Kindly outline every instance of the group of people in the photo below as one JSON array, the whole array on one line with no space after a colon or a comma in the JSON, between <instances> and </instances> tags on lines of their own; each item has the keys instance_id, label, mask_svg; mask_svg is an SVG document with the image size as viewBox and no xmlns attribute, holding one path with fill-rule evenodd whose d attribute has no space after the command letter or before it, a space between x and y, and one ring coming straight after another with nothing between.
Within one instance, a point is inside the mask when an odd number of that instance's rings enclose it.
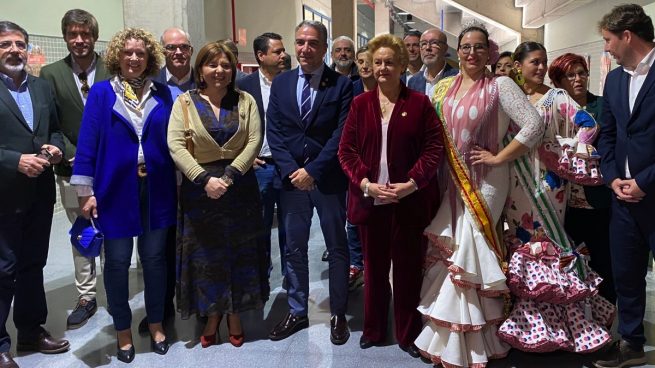
<instances>
[{"instance_id":1,"label":"group of people","mask_svg":"<svg viewBox=\"0 0 655 368\"><path fill-rule=\"evenodd\" d=\"M352 39L338 36L332 43L333 66L323 63L328 49L328 31L320 22L302 21L295 29L294 48L299 67L288 71L288 55L280 35L266 32L252 42L259 69L248 76L239 72L236 45L228 40L205 43L190 65L194 51L188 34L180 28L167 28L159 41L142 28L126 28L113 36L103 57L94 51L99 25L91 13L78 9L67 11L60 24L70 55L41 69L41 79L26 73L28 34L17 23L0 21L0 165L2 197L0 209L0 367L18 367L9 352L11 341L5 327L13 299L18 350L58 353L69 350L69 343L44 330L47 312L43 282L55 196L55 176L68 217L94 218L104 235L103 268L108 307L116 330L118 360L129 363L135 358L128 290L128 272L135 236L143 270L146 315L138 330L150 334L152 352L165 355L170 347L164 322L179 312L184 320L196 314L206 324L198 341L204 349L216 344L219 326L225 314L230 344L239 347L246 341L239 314L264 307L270 293L272 223L277 216L282 277L290 310L268 335L271 340L282 340L309 326L308 239L315 208L326 245L329 281L330 341L337 346L349 341L348 319L348 290L364 285L364 324L359 346L364 349L387 342L387 322L392 295L396 342L414 358L448 367L480 367L507 354L511 347L529 352L566 351L590 353L610 344L616 304L621 338L603 351L594 364L601 368L643 364L646 261L648 250L655 250L655 230L648 216L655 179L653 109L649 103L655 79L649 69L655 60L652 22L639 5L620 5L598 23L606 49L621 66L608 74L602 98L588 92L589 69L583 57L571 53L557 57L548 68L546 49L538 42L523 42L512 52L501 53L482 24L464 24L456 45L459 69L447 63L447 36L438 29L407 33L403 39L383 33L356 51ZM97 309L95 261L73 251L78 301L66 324L70 329L82 327ZM544 84L546 74L555 88Z\"/></svg>"}]
</instances>

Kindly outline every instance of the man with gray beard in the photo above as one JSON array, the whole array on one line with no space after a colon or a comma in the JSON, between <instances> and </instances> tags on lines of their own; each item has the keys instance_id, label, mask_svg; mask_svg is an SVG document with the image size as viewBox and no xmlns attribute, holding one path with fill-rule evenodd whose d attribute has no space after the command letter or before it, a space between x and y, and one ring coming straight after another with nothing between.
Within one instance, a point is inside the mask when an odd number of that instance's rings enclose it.
<instances>
[{"instance_id":1,"label":"man with gray beard","mask_svg":"<svg viewBox=\"0 0 655 368\"><path fill-rule=\"evenodd\" d=\"M354 81L360 79L355 62L355 49L353 40L346 36L338 36L333 42L331 55L333 62L331 66L332 69Z\"/></svg>"}]
</instances>

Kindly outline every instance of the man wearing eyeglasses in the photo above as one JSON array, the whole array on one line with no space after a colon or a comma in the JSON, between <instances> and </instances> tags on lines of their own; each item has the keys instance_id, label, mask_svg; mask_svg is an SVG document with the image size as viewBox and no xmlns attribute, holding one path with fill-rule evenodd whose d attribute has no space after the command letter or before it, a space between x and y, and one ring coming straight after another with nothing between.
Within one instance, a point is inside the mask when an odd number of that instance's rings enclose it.
<instances>
[{"instance_id":1,"label":"man wearing eyeglasses","mask_svg":"<svg viewBox=\"0 0 655 368\"><path fill-rule=\"evenodd\" d=\"M28 34L23 28L12 22L0 21L0 346L0 368L14 368L19 367L10 355L11 339L5 327L13 301L13 318L17 331L17 350L47 353L60 353L69 349L69 341L54 338L42 327L46 322L48 312L44 288L43 271L47 260L54 205L56 199L54 176L51 165L61 162L65 144L59 126L56 104L51 87L47 81L27 74L25 70L27 59Z\"/></svg>"},{"instance_id":2,"label":"man wearing eyeglasses","mask_svg":"<svg viewBox=\"0 0 655 368\"><path fill-rule=\"evenodd\" d=\"M102 58L93 50L99 35L98 23L93 15L81 9L72 9L65 13L61 21L61 29L69 54L63 59L42 68L40 75L51 83L54 89L58 115L66 146L64 159L55 169L62 204L71 223L80 215L77 194L70 182L82 116L88 93L94 82L110 78L106 70ZM71 247L73 255L75 274L75 282L78 293L78 300L73 312L67 317L67 329L81 328L97 310L96 297L96 266L95 259L82 256L75 247Z\"/></svg>"},{"instance_id":3,"label":"man wearing eyeglasses","mask_svg":"<svg viewBox=\"0 0 655 368\"><path fill-rule=\"evenodd\" d=\"M408 83L408 87L419 92L424 93L431 98L436 83L443 78L456 75L460 71L450 66L446 61L445 57L448 50L447 38L445 34L436 28L426 30L421 36L419 43L421 59L424 65L422 71L413 76Z\"/></svg>"},{"instance_id":4,"label":"man wearing eyeglasses","mask_svg":"<svg viewBox=\"0 0 655 368\"><path fill-rule=\"evenodd\" d=\"M160 40L165 50L165 67L161 69L160 73L156 80L168 86L174 100L181 94L191 89L195 89L195 83L192 77L191 62L191 58L193 54L193 48L191 44L189 34L185 31L176 27L172 27L165 30L162 35Z\"/></svg>"}]
</instances>

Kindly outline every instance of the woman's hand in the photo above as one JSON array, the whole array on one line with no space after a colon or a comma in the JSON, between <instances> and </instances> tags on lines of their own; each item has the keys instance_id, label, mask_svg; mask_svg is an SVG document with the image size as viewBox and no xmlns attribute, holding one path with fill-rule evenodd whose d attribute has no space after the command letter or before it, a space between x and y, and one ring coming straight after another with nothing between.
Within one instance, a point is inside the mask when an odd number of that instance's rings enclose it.
<instances>
[{"instance_id":1,"label":"woman's hand","mask_svg":"<svg viewBox=\"0 0 655 368\"><path fill-rule=\"evenodd\" d=\"M96 218L98 217L97 210L97 202L95 196L91 195L93 196L88 196L78 197L79 204L80 206L80 210L82 214L86 219L90 219L90 217Z\"/></svg>"},{"instance_id":2,"label":"woman's hand","mask_svg":"<svg viewBox=\"0 0 655 368\"><path fill-rule=\"evenodd\" d=\"M471 162L474 165L478 165L497 166L503 163L498 157L490 152L485 150L478 146L474 146L470 152Z\"/></svg>"},{"instance_id":3,"label":"woman's hand","mask_svg":"<svg viewBox=\"0 0 655 368\"><path fill-rule=\"evenodd\" d=\"M391 185L382 185L375 183L370 183L368 192L370 197L372 197L384 203L397 203L399 200L398 194L392 190Z\"/></svg>"},{"instance_id":4,"label":"woman's hand","mask_svg":"<svg viewBox=\"0 0 655 368\"><path fill-rule=\"evenodd\" d=\"M228 186L219 178L211 177L208 181L204 188L206 192L208 197L212 199L217 199L224 195L228 188Z\"/></svg>"},{"instance_id":5,"label":"woman's hand","mask_svg":"<svg viewBox=\"0 0 655 368\"><path fill-rule=\"evenodd\" d=\"M398 199L398 200L403 198L409 195L415 191L416 191L416 188L414 183L410 181L409 181L405 183L394 183L389 185L389 190L393 193L395 193Z\"/></svg>"}]
</instances>

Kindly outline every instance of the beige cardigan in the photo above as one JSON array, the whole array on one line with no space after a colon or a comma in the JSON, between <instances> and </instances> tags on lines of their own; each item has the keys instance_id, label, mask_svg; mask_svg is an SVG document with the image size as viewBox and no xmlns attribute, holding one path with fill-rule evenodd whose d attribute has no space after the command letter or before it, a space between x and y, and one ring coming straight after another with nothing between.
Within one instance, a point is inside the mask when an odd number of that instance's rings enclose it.
<instances>
[{"instance_id":1,"label":"beige cardigan","mask_svg":"<svg viewBox=\"0 0 655 368\"><path fill-rule=\"evenodd\" d=\"M247 93L241 91L238 103L239 115L239 126L236 133L221 147L208 132L203 125L194 104L191 102L188 109L189 125L192 132L195 158L186 150L184 115L181 104L185 103L182 97L186 97L188 101L192 101L188 91L176 98L169 121L167 141L171 155L178 168L191 182L204 171L200 164L227 159L233 159L231 165L243 174L250 169L262 146L261 123L256 103L253 97Z\"/></svg>"}]
</instances>

